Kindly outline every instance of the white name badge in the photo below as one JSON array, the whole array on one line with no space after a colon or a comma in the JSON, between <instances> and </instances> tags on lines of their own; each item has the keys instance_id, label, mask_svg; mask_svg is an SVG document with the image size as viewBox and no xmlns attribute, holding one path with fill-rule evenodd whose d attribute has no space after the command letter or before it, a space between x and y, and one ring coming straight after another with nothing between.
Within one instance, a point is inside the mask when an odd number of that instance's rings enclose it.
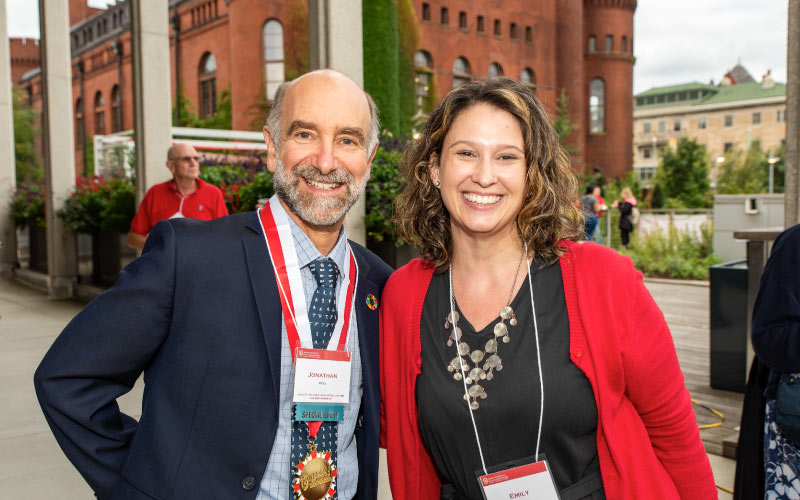
<instances>
[{"instance_id":1,"label":"white name badge","mask_svg":"<svg viewBox=\"0 0 800 500\"><path fill-rule=\"evenodd\" d=\"M298 348L296 352L294 387L293 398L293 403L314 403L345 404L349 403L349 397L351 370L351 352Z\"/></svg>"},{"instance_id":2,"label":"white name badge","mask_svg":"<svg viewBox=\"0 0 800 500\"><path fill-rule=\"evenodd\" d=\"M511 500L515 499L534 500L560 500L547 461L540 461L503 470L478 477L483 495L486 500Z\"/></svg>"}]
</instances>

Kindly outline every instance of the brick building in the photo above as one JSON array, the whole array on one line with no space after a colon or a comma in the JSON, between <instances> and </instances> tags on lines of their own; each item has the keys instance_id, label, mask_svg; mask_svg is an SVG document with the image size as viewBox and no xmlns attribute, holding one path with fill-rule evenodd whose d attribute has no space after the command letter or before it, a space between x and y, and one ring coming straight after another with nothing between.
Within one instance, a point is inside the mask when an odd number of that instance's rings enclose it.
<instances>
[{"instance_id":1,"label":"brick building","mask_svg":"<svg viewBox=\"0 0 800 500\"><path fill-rule=\"evenodd\" d=\"M706 147L712 167L716 169L716 159L723 158L731 149L746 149L752 141L759 141L763 150L775 153L785 140L786 134L785 112L786 108L786 89L784 84L775 82L768 72L759 83L753 79L744 67L738 64L722 78L720 85L703 84L695 82L650 89L635 96L634 125L634 167L641 182L645 185L651 184L659 162L659 149L665 146L675 146L681 137L693 138Z\"/></svg>"},{"instance_id":2,"label":"brick building","mask_svg":"<svg viewBox=\"0 0 800 500\"><path fill-rule=\"evenodd\" d=\"M532 84L552 112L560 89L566 93L570 117L577 127L569 141L579 148L576 168L598 169L611 178L631 169L632 130L633 20L637 0L496 0L476 4L468 0L412 0L420 32L416 61L418 102L440 99L455 85L472 78L506 75ZM229 89L234 129L251 129L262 120L263 108L280 82L297 74L307 63L307 0L169 0L172 97L174 103L178 92L189 102L189 109L203 118L216 112L221 91ZM83 151L87 137L133 128L130 29L128 3L121 1L105 10L87 8L85 0L70 0L76 164L80 172L84 166ZM40 72L28 65L24 76L13 81L27 89L30 103L41 108ZM12 59L25 44L12 40Z\"/></svg>"}]
</instances>

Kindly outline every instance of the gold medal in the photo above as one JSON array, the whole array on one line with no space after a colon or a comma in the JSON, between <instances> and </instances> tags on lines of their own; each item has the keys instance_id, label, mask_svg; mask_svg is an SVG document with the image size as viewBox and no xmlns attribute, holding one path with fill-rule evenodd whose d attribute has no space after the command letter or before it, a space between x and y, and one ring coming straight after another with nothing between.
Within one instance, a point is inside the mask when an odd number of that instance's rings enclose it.
<instances>
[{"instance_id":1,"label":"gold medal","mask_svg":"<svg viewBox=\"0 0 800 500\"><path fill-rule=\"evenodd\" d=\"M336 478L338 474L330 452L319 452L311 445L309 454L295 466L293 489L297 500L331 500L335 494Z\"/></svg>"}]
</instances>

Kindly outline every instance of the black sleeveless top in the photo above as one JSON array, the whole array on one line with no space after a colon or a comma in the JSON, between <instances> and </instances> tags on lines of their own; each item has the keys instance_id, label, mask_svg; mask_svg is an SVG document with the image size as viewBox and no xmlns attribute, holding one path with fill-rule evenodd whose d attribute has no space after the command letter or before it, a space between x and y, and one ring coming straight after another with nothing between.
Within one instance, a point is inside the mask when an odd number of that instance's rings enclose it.
<instances>
[{"instance_id":1,"label":"black sleeveless top","mask_svg":"<svg viewBox=\"0 0 800 500\"><path fill-rule=\"evenodd\" d=\"M604 499L596 446L597 410L589 380L571 361L569 355L569 325L560 266L556 263L537 270L540 265L534 262L531 268L544 384L544 410L540 449L549 463L557 487L563 500ZM442 498L458 500L482 500L482 496L476 476L481 462L462 381L456 381L447 367L457 354L455 345L448 347L447 342L451 329L445 330L444 325L449 311L449 280L447 272L434 275L425 298L421 320L421 373L416 380L416 399L421 437L443 481ZM510 343L498 342L498 354L502 360L503 371L495 371L493 379L480 381L488 397L478 400L480 407L473 412L487 468L535 455L541 397L533 319L527 275L520 275L525 281L511 304L519 323L514 327L508 323ZM500 320L499 316L478 333L462 315L458 324L471 351L482 348L493 336L494 325ZM496 290L500 294L507 294L509 290Z\"/></svg>"}]
</instances>

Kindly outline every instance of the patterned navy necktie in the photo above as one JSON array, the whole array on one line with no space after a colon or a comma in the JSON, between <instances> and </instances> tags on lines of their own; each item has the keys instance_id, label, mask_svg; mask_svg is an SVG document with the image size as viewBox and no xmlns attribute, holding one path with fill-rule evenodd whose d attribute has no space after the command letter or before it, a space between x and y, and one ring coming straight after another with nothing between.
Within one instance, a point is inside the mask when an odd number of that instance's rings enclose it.
<instances>
[{"instance_id":1,"label":"patterned navy necktie","mask_svg":"<svg viewBox=\"0 0 800 500\"><path fill-rule=\"evenodd\" d=\"M337 268L334 262L329 258L320 258L309 264L317 285L310 303L308 309L312 340L314 349L326 349L332 336L338 315L336 310L335 295L337 279ZM293 421L292 426L291 449L291 471L293 480L297 464L304 459L308 452L308 425L304 422ZM323 422L317 434L315 443L318 451L331 451L333 462L338 468L336 447L338 431L336 422ZM333 499L336 500L338 495L334 495Z\"/></svg>"}]
</instances>

